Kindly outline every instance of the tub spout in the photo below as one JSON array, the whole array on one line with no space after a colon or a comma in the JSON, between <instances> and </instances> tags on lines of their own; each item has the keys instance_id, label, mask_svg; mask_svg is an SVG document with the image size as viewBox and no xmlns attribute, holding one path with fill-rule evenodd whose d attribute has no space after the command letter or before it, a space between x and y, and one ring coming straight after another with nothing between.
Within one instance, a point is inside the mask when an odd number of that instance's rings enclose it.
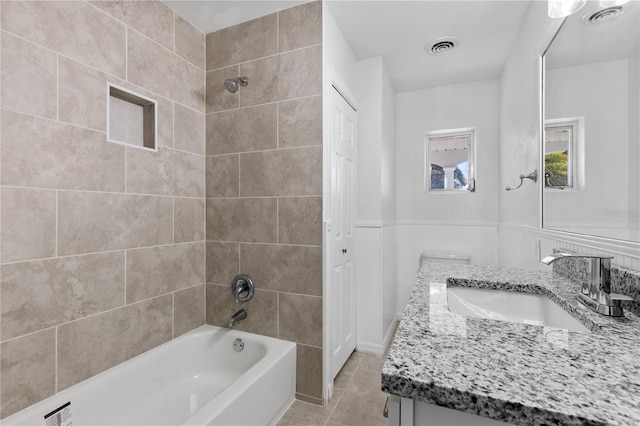
<instances>
[{"instance_id":1,"label":"tub spout","mask_svg":"<svg viewBox=\"0 0 640 426\"><path fill-rule=\"evenodd\" d=\"M247 318L247 313L245 309L241 309L235 313L231 316L229 317L228 324L230 328L231 328L237 323L241 320L243 320Z\"/></svg>"}]
</instances>

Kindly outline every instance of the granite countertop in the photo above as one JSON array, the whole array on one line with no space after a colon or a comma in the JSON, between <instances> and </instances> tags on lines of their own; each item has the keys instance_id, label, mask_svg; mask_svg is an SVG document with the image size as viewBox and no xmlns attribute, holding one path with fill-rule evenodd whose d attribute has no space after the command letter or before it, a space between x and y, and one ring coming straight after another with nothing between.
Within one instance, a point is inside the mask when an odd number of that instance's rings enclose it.
<instances>
[{"instance_id":1,"label":"granite countertop","mask_svg":"<svg viewBox=\"0 0 640 426\"><path fill-rule=\"evenodd\" d=\"M570 425L640 425L640 317L626 311L624 318L611 318L599 315L586 308L575 299L580 284L550 272L538 272L503 268L429 263L423 265L382 371L382 390L388 393L516 424L531 425L565 424ZM586 325L593 332L584 333L539 326L461 316L448 311L446 287L452 285L499 289L545 294Z\"/></svg>"}]
</instances>

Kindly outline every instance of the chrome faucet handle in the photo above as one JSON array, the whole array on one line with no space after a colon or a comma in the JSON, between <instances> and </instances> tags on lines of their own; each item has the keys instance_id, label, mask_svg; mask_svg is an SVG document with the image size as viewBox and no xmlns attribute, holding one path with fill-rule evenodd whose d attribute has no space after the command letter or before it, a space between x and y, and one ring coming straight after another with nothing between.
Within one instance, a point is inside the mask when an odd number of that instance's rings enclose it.
<instances>
[{"instance_id":1,"label":"chrome faucet handle","mask_svg":"<svg viewBox=\"0 0 640 426\"><path fill-rule=\"evenodd\" d=\"M597 298L596 302L605 304L611 306L621 306L622 301L633 301L633 298L630 297L623 294L615 293L600 293Z\"/></svg>"},{"instance_id":2,"label":"chrome faucet handle","mask_svg":"<svg viewBox=\"0 0 640 426\"><path fill-rule=\"evenodd\" d=\"M235 277L232 282L231 287L236 303L249 301L253 297L254 291L254 284L251 278L244 274L240 274Z\"/></svg>"}]
</instances>

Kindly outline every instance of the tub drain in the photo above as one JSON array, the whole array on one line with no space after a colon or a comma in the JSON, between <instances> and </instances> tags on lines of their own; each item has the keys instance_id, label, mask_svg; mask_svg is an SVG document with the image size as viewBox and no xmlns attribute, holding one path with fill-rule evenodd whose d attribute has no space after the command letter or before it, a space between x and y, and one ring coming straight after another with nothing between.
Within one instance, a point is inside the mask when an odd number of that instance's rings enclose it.
<instances>
[{"instance_id":1,"label":"tub drain","mask_svg":"<svg viewBox=\"0 0 640 426\"><path fill-rule=\"evenodd\" d=\"M236 339L235 339L233 343L233 347L236 352L241 352L244 348L244 343L242 339L238 338Z\"/></svg>"}]
</instances>

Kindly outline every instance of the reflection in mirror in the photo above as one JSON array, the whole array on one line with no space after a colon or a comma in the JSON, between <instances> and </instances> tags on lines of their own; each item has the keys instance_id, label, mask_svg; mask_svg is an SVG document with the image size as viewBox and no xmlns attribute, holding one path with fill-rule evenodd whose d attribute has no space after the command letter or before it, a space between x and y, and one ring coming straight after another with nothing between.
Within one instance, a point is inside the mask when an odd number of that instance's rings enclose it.
<instances>
[{"instance_id":1,"label":"reflection in mirror","mask_svg":"<svg viewBox=\"0 0 640 426\"><path fill-rule=\"evenodd\" d=\"M545 54L544 96L545 100L545 136L543 145L545 176L543 204L543 228L636 242L640 242L640 42L639 2L629 2L620 7L604 9L599 1L588 1L584 9L567 19Z\"/></svg>"},{"instance_id":2,"label":"reflection in mirror","mask_svg":"<svg viewBox=\"0 0 640 426\"><path fill-rule=\"evenodd\" d=\"M460 130L450 130L431 132L426 135L427 152L426 165L426 185L427 191L437 191L474 190L473 163L472 158L474 135L474 129L464 129Z\"/></svg>"},{"instance_id":3,"label":"reflection in mirror","mask_svg":"<svg viewBox=\"0 0 640 426\"><path fill-rule=\"evenodd\" d=\"M550 188L563 189L577 187L577 182L578 169L583 170L584 165L582 164L578 167L579 160L578 153L583 150L584 145L582 118L566 118L568 119L546 120L544 136L544 155L545 187ZM579 151L577 146L581 146Z\"/></svg>"}]
</instances>

